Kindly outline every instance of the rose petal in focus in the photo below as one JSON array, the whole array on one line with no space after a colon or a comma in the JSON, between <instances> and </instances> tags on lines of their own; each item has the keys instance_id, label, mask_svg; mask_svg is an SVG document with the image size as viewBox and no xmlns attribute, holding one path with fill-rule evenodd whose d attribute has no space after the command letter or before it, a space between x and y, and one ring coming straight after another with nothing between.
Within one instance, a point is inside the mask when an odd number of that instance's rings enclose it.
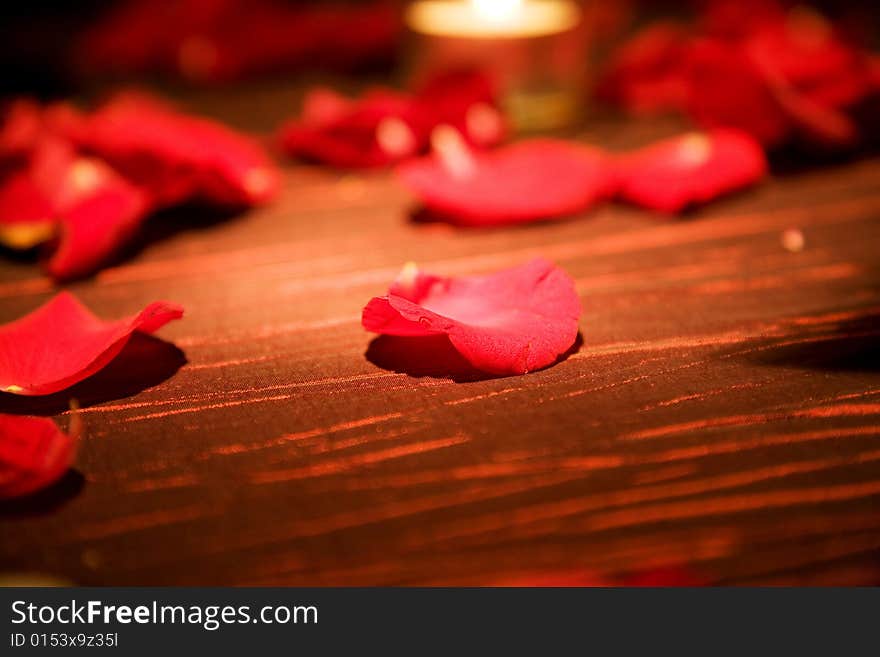
<instances>
[{"instance_id":1,"label":"rose petal in focus","mask_svg":"<svg viewBox=\"0 0 880 657\"><path fill-rule=\"evenodd\" d=\"M485 276L446 278L420 272L413 266L407 267L386 296L373 298L363 310L362 323L368 331L395 336L427 336L446 334L454 347L478 370L500 375L521 374L548 366L575 343L578 331L578 321L582 311L573 280L562 270L546 260L538 259L526 264Z\"/></svg>"},{"instance_id":2,"label":"rose petal in focus","mask_svg":"<svg viewBox=\"0 0 880 657\"><path fill-rule=\"evenodd\" d=\"M399 178L421 201L428 210L449 222L462 225L482 226L519 223L574 214L588 209L596 202L608 196L613 181L610 168L603 153L592 147L558 140L537 139L520 142L491 152L474 152L469 155L474 162L463 169L455 164L460 158L449 159L448 153L435 151L431 156L402 164L398 170Z\"/></svg>"},{"instance_id":3,"label":"rose petal in focus","mask_svg":"<svg viewBox=\"0 0 880 657\"><path fill-rule=\"evenodd\" d=\"M75 416L71 423L70 435L63 433L51 419L45 418L0 414L0 499L16 497L35 492L52 484L62 477L73 464L79 433L79 419Z\"/></svg>"},{"instance_id":4,"label":"rose petal in focus","mask_svg":"<svg viewBox=\"0 0 880 657\"><path fill-rule=\"evenodd\" d=\"M62 292L31 313L11 323L0 326L0 391L25 395L45 395L64 389L90 376L105 366L121 351L135 330L151 334L170 321L182 317L183 310L179 305L156 301L135 316L113 321L104 321L96 317L70 293Z\"/></svg>"},{"instance_id":5,"label":"rose petal in focus","mask_svg":"<svg viewBox=\"0 0 880 657\"><path fill-rule=\"evenodd\" d=\"M648 208L665 212L678 212L689 206L707 202L732 191L748 186L762 179L767 174L767 162L761 146L747 134L735 130L718 129L705 132L695 132L662 141L621 157L618 162L619 195L624 199Z\"/></svg>"}]
</instances>

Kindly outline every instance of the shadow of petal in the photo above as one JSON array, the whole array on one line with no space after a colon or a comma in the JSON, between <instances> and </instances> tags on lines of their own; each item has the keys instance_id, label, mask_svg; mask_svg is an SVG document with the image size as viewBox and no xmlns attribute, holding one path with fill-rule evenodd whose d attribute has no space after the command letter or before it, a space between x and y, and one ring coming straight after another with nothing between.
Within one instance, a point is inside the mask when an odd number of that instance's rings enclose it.
<instances>
[{"instance_id":1,"label":"shadow of petal","mask_svg":"<svg viewBox=\"0 0 880 657\"><path fill-rule=\"evenodd\" d=\"M441 335L418 337L405 337L381 335L371 341L365 355L368 361L381 368L419 378L424 377L447 378L460 382L485 380L499 377L477 370L455 349L446 335Z\"/></svg>"},{"instance_id":2,"label":"shadow of petal","mask_svg":"<svg viewBox=\"0 0 880 657\"><path fill-rule=\"evenodd\" d=\"M456 350L446 335L439 335L419 337L405 337L381 335L370 341L365 357L368 361L381 368L419 378L423 377L446 378L458 383L479 381L500 378L504 378L508 375L497 375L481 371L475 368ZM563 361L573 354L578 352L583 344L582 334L578 333L575 343L548 368Z\"/></svg>"},{"instance_id":3,"label":"shadow of petal","mask_svg":"<svg viewBox=\"0 0 880 657\"><path fill-rule=\"evenodd\" d=\"M0 500L0 517L26 517L43 515L53 512L79 495L85 486L86 479L78 470L70 469L57 481L48 487L21 497Z\"/></svg>"},{"instance_id":4,"label":"shadow of petal","mask_svg":"<svg viewBox=\"0 0 880 657\"><path fill-rule=\"evenodd\" d=\"M0 393L0 412L7 413L50 416L67 411L71 399L76 399L82 407L133 396L170 378L187 362L184 353L174 345L152 336L135 332L120 354L104 368L90 377L60 392L43 396L23 396Z\"/></svg>"},{"instance_id":5,"label":"shadow of petal","mask_svg":"<svg viewBox=\"0 0 880 657\"><path fill-rule=\"evenodd\" d=\"M780 346L768 345L751 356L751 360L764 365L793 367L829 371L872 372L880 372L880 315L868 314L856 318L828 326L817 327L823 332L818 335L805 331L802 335L788 336Z\"/></svg>"},{"instance_id":6,"label":"shadow of petal","mask_svg":"<svg viewBox=\"0 0 880 657\"><path fill-rule=\"evenodd\" d=\"M219 208L193 203L185 203L167 209L163 209L151 214L141 225L138 231L101 268L123 264L149 249L153 244L165 241L182 233L208 231L222 225L242 220L246 215L245 208Z\"/></svg>"}]
</instances>

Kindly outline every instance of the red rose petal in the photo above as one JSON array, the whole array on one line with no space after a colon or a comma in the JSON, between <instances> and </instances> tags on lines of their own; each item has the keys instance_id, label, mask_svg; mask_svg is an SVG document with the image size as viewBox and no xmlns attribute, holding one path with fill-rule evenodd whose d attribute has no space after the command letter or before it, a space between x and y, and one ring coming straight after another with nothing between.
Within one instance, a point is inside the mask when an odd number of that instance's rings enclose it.
<instances>
[{"instance_id":1,"label":"red rose petal","mask_svg":"<svg viewBox=\"0 0 880 657\"><path fill-rule=\"evenodd\" d=\"M0 327L0 391L25 395L39 395L50 394L71 386L100 370L120 352L134 331L152 333L170 321L182 317L183 311L179 305L156 301L135 316L113 321L104 321L96 317L69 293L62 292L33 312L13 322Z\"/></svg>"},{"instance_id":2,"label":"red rose petal","mask_svg":"<svg viewBox=\"0 0 880 657\"><path fill-rule=\"evenodd\" d=\"M73 464L79 432L78 420L75 415L72 421L70 434L65 434L48 418L30 417L0 414L0 499L7 499L35 492L50 485L62 477Z\"/></svg>"},{"instance_id":3,"label":"red rose petal","mask_svg":"<svg viewBox=\"0 0 880 657\"><path fill-rule=\"evenodd\" d=\"M737 128L750 134L767 147L777 146L788 138L791 128L791 121L768 85L764 75L737 45L710 40L701 40L692 46L688 76L690 81L687 104L688 112L697 122L706 127L728 127Z\"/></svg>"},{"instance_id":4,"label":"red rose petal","mask_svg":"<svg viewBox=\"0 0 880 657\"><path fill-rule=\"evenodd\" d=\"M102 157L134 183L148 190L160 206L195 200L230 206L248 206L268 201L278 192L280 183L279 173L260 146L253 140L214 121L180 113L153 99L141 95L123 94L112 100L88 117L75 136L80 146Z\"/></svg>"},{"instance_id":5,"label":"red rose petal","mask_svg":"<svg viewBox=\"0 0 880 657\"><path fill-rule=\"evenodd\" d=\"M688 43L686 30L676 23L659 21L636 34L615 52L597 84L597 97L616 104L635 114L647 114L682 107L687 95L687 82L684 73L686 51Z\"/></svg>"},{"instance_id":6,"label":"red rose petal","mask_svg":"<svg viewBox=\"0 0 880 657\"><path fill-rule=\"evenodd\" d=\"M582 311L573 281L565 272L546 260L538 259L526 264L486 276L446 278L419 272L412 266L406 267L387 295L372 299L363 310L362 323L368 331L397 336L425 336L446 334L455 348L477 369L494 374L521 374L548 366L573 345L578 334L578 321Z\"/></svg>"},{"instance_id":7,"label":"red rose petal","mask_svg":"<svg viewBox=\"0 0 880 657\"><path fill-rule=\"evenodd\" d=\"M5 177L0 185L0 242L11 248L28 249L45 242L55 234L63 197L72 198L66 183L69 171L75 160L75 155L71 147L62 140L51 135L40 134L28 147L28 157Z\"/></svg>"},{"instance_id":8,"label":"red rose petal","mask_svg":"<svg viewBox=\"0 0 880 657\"><path fill-rule=\"evenodd\" d=\"M792 9L780 20L764 23L747 35L745 45L750 53L771 64L774 70L790 84L800 87L818 84L826 80L832 81L841 74L862 66L862 55L835 35L835 29L829 20L813 9L801 6Z\"/></svg>"},{"instance_id":9,"label":"red rose petal","mask_svg":"<svg viewBox=\"0 0 880 657\"><path fill-rule=\"evenodd\" d=\"M372 89L358 99L348 99L329 89L320 87L313 89L306 95L300 117L281 126L278 138L281 148L291 156L344 168L381 167L409 158L424 150L432 129L441 124L451 125L460 131L472 145L483 147L493 145L504 139L507 129L503 116L497 107L495 88L485 75L471 70L449 72L430 78L414 96L382 88Z\"/></svg>"},{"instance_id":10,"label":"red rose petal","mask_svg":"<svg viewBox=\"0 0 880 657\"><path fill-rule=\"evenodd\" d=\"M419 198L429 211L454 224L478 226L518 223L558 217L583 211L608 195L612 181L611 170L603 153L591 147L558 140L544 139L528 140L490 152L470 152L464 144L457 142L451 131L435 134L435 152L432 156L405 163L398 168L399 178Z\"/></svg>"},{"instance_id":11,"label":"red rose petal","mask_svg":"<svg viewBox=\"0 0 880 657\"><path fill-rule=\"evenodd\" d=\"M461 131L471 144L482 147L498 143L506 135L506 123L496 104L495 88L485 75L471 70L449 72L430 78L414 96L379 88L371 90L358 99L348 99L327 88L315 88L306 95L300 117L285 124L279 132L279 144L291 156L346 168L381 167L411 157L424 150L432 129L440 124L448 124Z\"/></svg>"},{"instance_id":12,"label":"red rose petal","mask_svg":"<svg viewBox=\"0 0 880 657\"><path fill-rule=\"evenodd\" d=\"M432 128L442 124L450 125L458 130L472 145L485 148L498 144L506 137L508 127L498 104L499 95L496 85L490 77L479 70L459 69L436 74L426 80L416 92L416 105L421 116L421 123Z\"/></svg>"},{"instance_id":13,"label":"red rose petal","mask_svg":"<svg viewBox=\"0 0 880 657\"><path fill-rule=\"evenodd\" d=\"M305 124L315 126L329 125L344 118L351 110L355 104L355 102L332 89L327 87L316 87L309 90L304 99L300 121Z\"/></svg>"},{"instance_id":14,"label":"red rose petal","mask_svg":"<svg viewBox=\"0 0 880 657\"><path fill-rule=\"evenodd\" d=\"M736 40L744 38L765 26L778 24L785 19L785 8L776 0L711 0L704 3L700 19L701 31L711 36L728 40Z\"/></svg>"},{"instance_id":15,"label":"red rose petal","mask_svg":"<svg viewBox=\"0 0 880 657\"><path fill-rule=\"evenodd\" d=\"M704 133L691 133L662 141L621 157L618 163L619 195L626 200L653 209L666 212L677 212L688 206L706 202L737 189L753 184L767 174L767 162L760 144L748 135L734 130L717 129Z\"/></svg>"},{"instance_id":16,"label":"red rose petal","mask_svg":"<svg viewBox=\"0 0 880 657\"><path fill-rule=\"evenodd\" d=\"M39 104L29 99L18 99L13 101L5 108L0 129L0 163L12 159L26 157L34 145L43 129L42 122L42 112Z\"/></svg>"},{"instance_id":17,"label":"red rose petal","mask_svg":"<svg viewBox=\"0 0 880 657\"><path fill-rule=\"evenodd\" d=\"M771 57L759 50L752 49L748 51L748 58L763 77L766 85L781 110L786 114L793 132L798 132L807 137L807 141L831 147L844 147L854 144L858 137L858 129L854 121L836 106L838 102L848 103L853 99L837 97L838 89L834 88L837 84L848 85L842 74L829 86L827 85L814 89L811 95L803 94L785 75ZM867 94L867 81L863 89L856 90L859 99Z\"/></svg>"},{"instance_id":18,"label":"red rose petal","mask_svg":"<svg viewBox=\"0 0 880 657\"><path fill-rule=\"evenodd\" d=\"M150 204L147 196L99 160L77 156L69 144L53 136L42 136L34 148L27 168L16 171L0 184L0 242L15 248L32 248L59 233L59 244L48 263L48 270L56 279L71 278L90 273L103 263L132 235L146 215Z\"/></svg>"},{"instance_id":19,"label":"red rose petal","mask_svg":"<svg viewBox=\"0 0 880 657\"><path fill-rule=\"evenodd\" d=\"M598 94L634 111L680 106L703 127L734 127L749 133L768 148L775 149L800 141L819 146L839 148L852 146L866 137L862 111L876 89L871 68L871 55L847 37L846 32L811 8L800 6L789 9L781 2L758 0L715 0L705 3L701 19L693 27L695 38L665 22L656 22L618 50L599 85Z\"/></svg>"},{"instance_id":20,"label":"red rose petal","mask_svg":"<svg viewBox=\"0 0 880 657\"><path fill-rule=\"evenodd\" d=\"M38 150L45 147L47 142L55 142L56 148L68 140L68 134L81 123L82 116L71 104L64 102L57 102L47 105L42 105L28 98L17 98L6 107L0 127L0 165L7 169L11 167L28 167L28 162Z\"/></svg>"},{"instance_id":21,"label":"red rose petal","mask_svg":"<svg viewBox=\"0 0 880 657\"><path fill-rule=\"evenodd\" d=\"M833 148L847 147L857 143L859 132L855 121L844 112L812 100L808 97L798 93L795 89L780 81L772 87L779 104L787 113L793 125L794 129L807 137L807 141Z\"/></svg>"},{"instance_id":22,"label":"red rose petal","mask_svg":"<svg viewBox=\"0 0 880 657\"><path fill-rule=\"evenodd\" d=\"M325 88L316 88L307 95L301 117L282 126L279 136L280 145L289 155L344 168L379 167L412 156L424 147L426 130L418 125L417 110L411 98L385 89L375 89L356 100L349 100Z\"/></svg>"},{"instance_id":23,"label":"red rose petal","mask_svg":"<svg viewBox=\"0 0 880 657\"><path fill-rule=\"evenodd\" d=\"M107 261L136 231L147 214L150 206L147 196L137 188L119 176L100 161L80 157L70 168L67 175L68 191L58 204L60 211L60 243L48 263L48 272L57 279L68 279L89 274Z\"/></svg>"},{"instance_id":24,"label":"red rose petal","mask_svg":"<svg viewBox=\"0 0 880 657\"><path fill-rule=\"evenodd\" d=\"M693 117L704 126L735 126L752 134L768 147L779 147L800 138L810 143L838 148L851 146L861 137L856 123L850 115L872 92L869 55L844 39L834 24L812 9L797 6L786 12L777 4L771 4L768 11L759 11L749 3L741 7L725 2L716 18L727 15L726 30L708 23L712 32L724 38L697 42L691 52L689 110ZM737 30L731 30L736 16L741 24Z\"/></svg>"},{"instance_id":25,"label":"red rose petal","mask_svg":"<svg viewBox=\"0 0 880 657\"><path fill-rule=\"evenodd\" d=\"M21 170L11 174L0 183L0 244L13 249L30 249L50 239L55 233L55 209L47 195L41 191L28 171Z\"/></svg>"}]
</instances>

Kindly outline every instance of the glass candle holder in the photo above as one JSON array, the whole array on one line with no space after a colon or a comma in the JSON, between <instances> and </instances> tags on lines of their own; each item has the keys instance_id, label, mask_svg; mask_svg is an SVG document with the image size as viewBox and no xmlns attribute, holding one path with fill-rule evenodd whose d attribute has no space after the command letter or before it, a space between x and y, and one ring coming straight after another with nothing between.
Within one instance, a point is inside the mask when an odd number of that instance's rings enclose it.
<instances>
[{"instance_id":1,"label":"glass candle holder","mask_svg":"<svg viewBox=\"0 0 880 657\"><path fill-rule=\"evenodd\" d=\"M416 81L435 71L462 68L475 68L486 72L499 84L503 107L517 130L532 132L559 129L571 125L580 115L587 64L587 37L581 9L574 0L414 0L406 10L408 76Z\"/></svg>"}]
</instances>

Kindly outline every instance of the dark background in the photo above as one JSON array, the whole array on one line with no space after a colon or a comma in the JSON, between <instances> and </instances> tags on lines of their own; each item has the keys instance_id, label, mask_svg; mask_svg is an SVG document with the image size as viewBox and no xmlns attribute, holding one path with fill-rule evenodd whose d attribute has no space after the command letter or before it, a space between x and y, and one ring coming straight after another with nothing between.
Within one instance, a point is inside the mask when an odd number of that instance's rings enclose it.
<instances>
[{"instance_id":1,"label":"dark background","mask_svg":"<svg viewBox=\"0 0 880 657\"><path fill-rule=\"evenodd\" d=\"M62 0L39 0L30 2L4 2L0 8L0 95L23 93L45 97L62 96L80 90L89 80L73 69L70 56L73 45L85 29L121 3L117 0L83 0L73 3ZM660 16L685 16L701 4L700 0L681 2L650 0L603 0L601 4L603 13L616 16L606 36L611 41L631 30L634 26ZM827 1L805 3L819 8L828 16L835 19L858 38L875 44L880 15L878 4L869 0ZM369 4L370 0L276 0L282 4L305 6L349 4ZM386 0L402 8L406 3L402 0ZM395 62L386 62L385 68L391 68Z\"/></svg>"}]
</instances>

